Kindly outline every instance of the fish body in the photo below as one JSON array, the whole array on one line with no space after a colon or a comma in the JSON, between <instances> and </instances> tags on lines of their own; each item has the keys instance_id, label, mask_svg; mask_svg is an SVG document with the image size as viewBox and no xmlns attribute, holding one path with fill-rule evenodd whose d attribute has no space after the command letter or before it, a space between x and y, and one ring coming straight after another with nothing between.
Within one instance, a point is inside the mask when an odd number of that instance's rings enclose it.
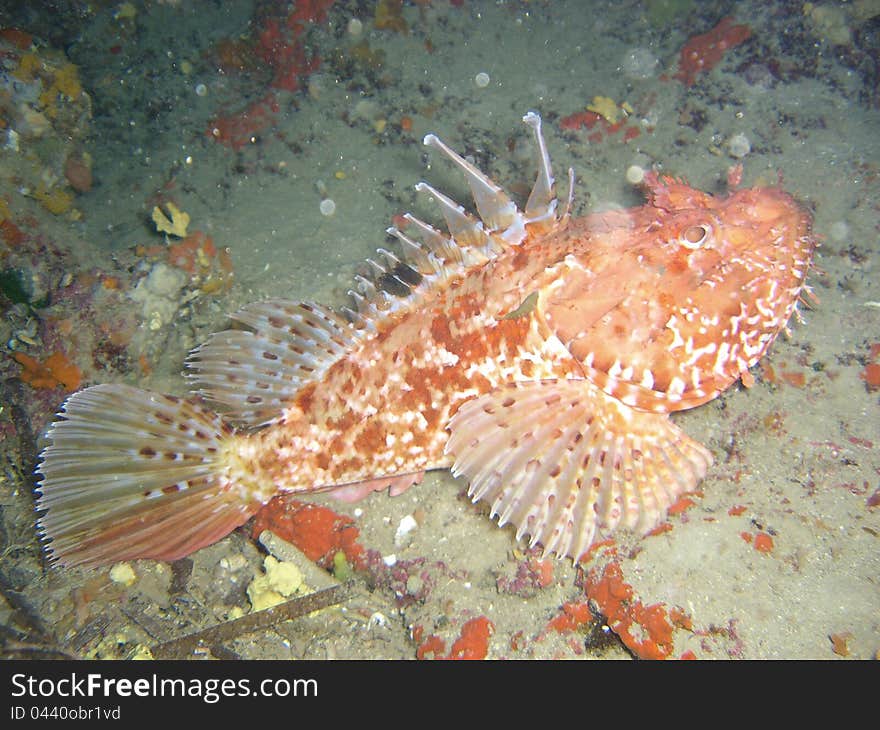
<instances>
[{"instance_id":1,"label":"fish body","mask_svg":"<svg viewBox=\"0 0 880 730\"><path fill-rule=\"evenodd\" d=\"M121 385L97 385L70 396L42 454L39 526L51 557L62 564L89 566L126 558L176 559L216 540L244 522L278 492L310 493L333 488L342 497L357 498L374 489L404 490L428 470L447 468L468 479L471 499L487 501L494 515L549 552L579 558L595 540L621 526L644 532L654 528L682 493L694 489L712 463L711 453L672 423L668 414L710 401L747 374L794 314L815 247L810 217L789 195L775 188L745 189L719 198L649 172L646 206L574 218L559 212L538 115L526 115L541 154L538 178L522 211L498 186L431 134L425 140L462 170L472 191L478 218L424 182L417 187L437 200L446 222L447 234L409 215L405 229L388 229L400 242L400 255L382 249L369 277L358 277L352 307L340 313L317 304L272 300L250 304L232 317L240 327L215 334L187 359L195 391L223 408L223 418L194 403Z\"/></svg>"}]
</instances>

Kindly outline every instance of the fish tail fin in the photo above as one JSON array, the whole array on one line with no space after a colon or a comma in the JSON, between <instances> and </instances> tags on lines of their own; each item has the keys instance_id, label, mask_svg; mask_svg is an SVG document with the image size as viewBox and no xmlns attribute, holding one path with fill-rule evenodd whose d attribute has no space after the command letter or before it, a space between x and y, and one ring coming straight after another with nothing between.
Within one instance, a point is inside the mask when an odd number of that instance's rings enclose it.
<instances>
[{"instance_id":1,"label":"fish tail fin","mask_svg":"<svg viewBox=\"0 0 880 730\"><path fill-rule=\"evenodd\" d=\"M150 393L129 386L112 384L90 387L71 396L47 434L50 442L41 455L38 510L48 510L38 520L38 530L51 561L67 566L91 567L121 560L141 558L175 560L216 541L246 521L264 501L235 478L237 460L232 448L237 442L233 431L217 416L180 398Z\"/></svg>"}]
</instances>

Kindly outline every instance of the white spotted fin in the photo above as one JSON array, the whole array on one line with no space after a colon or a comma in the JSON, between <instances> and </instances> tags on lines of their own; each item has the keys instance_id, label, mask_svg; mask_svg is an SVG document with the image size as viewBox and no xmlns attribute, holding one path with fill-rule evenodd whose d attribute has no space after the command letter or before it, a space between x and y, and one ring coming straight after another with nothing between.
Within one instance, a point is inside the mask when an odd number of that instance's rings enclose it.
<instances>
[{"instance_id":1,"label":"white spotted fin","mask_svg":"<svg viewBox=\"0 0 880 730\"><path fill-rule=\"evenodd\" d=\"M229 318L253 329L249 330L227 330L213 334L204 344L194 350L187 359L188 377L199 394L228 408L227 416L251 426L265 425L279 418L283 410L306 383L319 381L329 367L350 349L358 339L358 333L350 323L327 307L311 303L300 303L281 300L268 300L249 304Z\"/></svg>"},{"instance_id":2,"label":"white spotted fin","mask_svg":"<svg viewBox=\"0 0 880 730\"><path fill-rule=\"evenodd\" d=\"M223 451L233 432L220 418L184 400L117 384L94 386L70 396L47 435L51 443L43 452L37 509L49 511L38 519L38 530L51 560L67 566L89 566L135 558L175 560L218 540L249 519L259 507L262 500L243 491L248 480L237 479Z\"/></svg>"},{"instance_id":3,"label":"white spotted fin","mask_svg":"<svg viewBox=\"0 0 880 730\"><path fill-rule=\"evenodd\" d=\"M694 489L712 463L711 452L678 429L665 415L633 410L601 391L587 379L512 383L465 403L451 419L446 452L454 456L453 475L464 475L470 480L469 497L487 502L500 524L514 523L517 539L529 534L529 545L542 544L545 552L578 559L597 538L621 526L643 533L655 528L680 495Z\"/></svg>"}]
</instances>

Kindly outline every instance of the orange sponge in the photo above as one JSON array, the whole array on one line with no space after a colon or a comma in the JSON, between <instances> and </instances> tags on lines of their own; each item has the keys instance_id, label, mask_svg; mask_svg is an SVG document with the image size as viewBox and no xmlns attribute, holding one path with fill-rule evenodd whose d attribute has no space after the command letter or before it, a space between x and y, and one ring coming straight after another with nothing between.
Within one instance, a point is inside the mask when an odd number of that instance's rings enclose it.
<instances>
[{"instance_id":1,"label":"orange sponge","mask_svg":"<svg viewBox=\"0 0 880 730\"><path fill-rule=\"evenodd\" d=\"M82 380L82 373L78 367L70 361L64 353L57 351L41 362L24 353L18 352L13 353L13 358L24 368L20 375L21 380L36 388L50 389L62 386L68 391L74 391L79 388Z\"/></svg>"}]
</instances>

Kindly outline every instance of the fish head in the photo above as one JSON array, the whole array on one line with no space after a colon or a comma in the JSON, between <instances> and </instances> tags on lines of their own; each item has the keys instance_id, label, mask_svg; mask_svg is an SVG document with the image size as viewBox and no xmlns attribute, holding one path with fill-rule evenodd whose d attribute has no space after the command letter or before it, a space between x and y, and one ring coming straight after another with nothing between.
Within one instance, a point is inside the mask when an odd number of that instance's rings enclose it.
<instances>
[{"instance_id":1,"label":"fish head","mask_svg":"<svg viewBox=\"0 0 880 730\"><path fill-rule=\"evenodd\" d=\"M665 412L693 407L714 398L740 377L749 380L747 370L759 360L795 311L816 243L811 233L811 215L789 195L778 188L743 188L723 198L693 189L685 183L651 174L646 178L649 205L588 219L584 248L567 261L567 268L542 298L541 309L558 336L583 366L586 375L608 393L636 408Z\"/></svg>"}]
</instances>

